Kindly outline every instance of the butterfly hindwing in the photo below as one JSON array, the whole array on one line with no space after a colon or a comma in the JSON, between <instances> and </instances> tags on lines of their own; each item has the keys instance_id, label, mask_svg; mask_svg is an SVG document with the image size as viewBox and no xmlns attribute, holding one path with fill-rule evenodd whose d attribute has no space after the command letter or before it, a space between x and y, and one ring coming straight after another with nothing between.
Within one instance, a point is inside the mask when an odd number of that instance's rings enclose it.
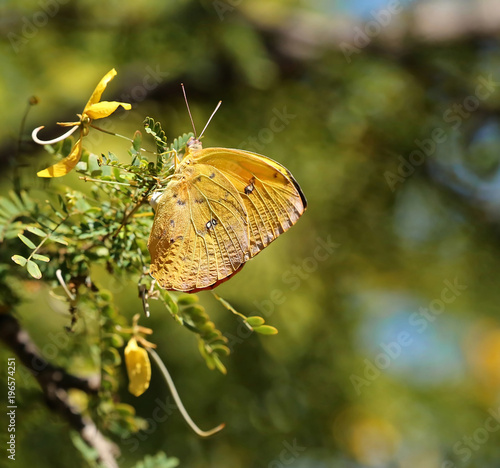
<instances>
[{"instance_id":1,"label":"butterfly hindwing","mask_svg":"<svg viewBox=\"0 0 500 468\"><path fill-rule=\"evenodd\" d=\"M163 288L187 291L193 291L213 287L239 270L248 258L249 240L246 209L240 196L236 189L218 169L202 164L194 164L182 172L183 176L171 181L158 202L155 219L148 246L152 257L151 272Z\"/></svg>"}]
</instances>

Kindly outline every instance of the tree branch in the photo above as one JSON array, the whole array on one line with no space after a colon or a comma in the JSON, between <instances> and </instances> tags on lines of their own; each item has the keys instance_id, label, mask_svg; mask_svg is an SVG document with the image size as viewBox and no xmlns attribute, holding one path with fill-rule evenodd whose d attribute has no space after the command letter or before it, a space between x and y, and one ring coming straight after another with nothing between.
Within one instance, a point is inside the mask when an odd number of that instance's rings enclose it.
<instances>
[{"instance_id":1,"label":"tree branch","mask_svg":"<svg viewBox=\"0 0 500 468\"><path fill-rule=\"evenodd\" d=\"M81 390L92 395L97 395L99 387L98 379L85 379L69 374L63 368L54 366L44 359L26 331L22 329L17 319L9 313L0 313L0 340L13 350L23 364L37 380L43 392L47 406L53 411L59 413L80 435L85 442L97 452L100 461L106 468L119 468L115 458L119 455L119 449L115 444L104 437L91 418L80 413L69 401L67 390L72 388Z\"/></svg>"}]
</instances>

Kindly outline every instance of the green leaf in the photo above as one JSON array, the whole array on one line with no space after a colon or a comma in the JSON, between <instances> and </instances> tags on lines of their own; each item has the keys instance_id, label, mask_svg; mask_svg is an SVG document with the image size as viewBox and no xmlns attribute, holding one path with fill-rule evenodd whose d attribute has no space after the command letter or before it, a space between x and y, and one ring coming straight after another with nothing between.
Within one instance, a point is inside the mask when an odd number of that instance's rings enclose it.
<instances>
[{"instance_id":1,"label":"green leaf","mask_svg":"<svg viewBox=\"0 0 500 468\"><path fill-rule=\"evenodd\" d=\"M102 360L103 364L114 366L119 365L121 362L121 357L117 350L114 348L108 348L103 351L102 356Z\"/></svg>"},{"instance_id":2,"label":"green leaf","mask_svg":"<svg viewBox=\"0 0 500 468\"><path fill-rule=\"evenodd\" d=\"M83 161L79 161L76 166L76 171L79 172L87 172L88 165L87 162Z\"/></svg>"},{"instance_id":3,"label":"green leaf","mask_svg":"<svg viewBox=\"0 0 500 468\"><path fill-rule=\"evenodd\" d=\"M181 306L189 305L195 303L199 302L198 296L193 294L184 294L180 296L179 296L177 300L178 305Z\"/></svg>"},{"instance_id":4,"label":"green leaf","mask_svg":"<svg viewBox=\"0 0 500 468\"><path fill-rule=\"evenodd\" d=\"M252 327L257 327L262 325L266 322L265 321L262 317L258 316L251 316L246 319L246 322Z\"/></svg>"},{"instance_id":5,"label":"green leaf","mask_svg":"<svg viewBox=\"0 0 500 468\"><path fill-rule=\"evenodd\" d=\"M135 408L132 406L128 404L124 403L117 403L115 406L115 411L119 414L123 416L135 415Z\"/></svg>"},{"instance_id":6,"label":"green leaf","mask_svg":"<svg viewBox=\"0 0 500 468\"><path fill-rule=\"evenodd\" d=\"M28 231L40 237L46 237L47 235L44 231L38 228L33 226L26 227Z\"/></svg>"},{"instance_id":7,"label":"green leaf","mask_svg":"<svg viewBox=\"0 0 500 468\"><path fill-rule=\"evenodd\" d=\"M79 211L81 212L85 212L92 207L90 205L83 197L80 198L78 198L75 204L75 208Z\"/></svg>"},{"instance_id":8,"label":"green leaf","mask_svg":"<svg viewBox=\"0 0 500 468\"><path fill-rule=\"evenodd\" d=\"M103 178L106 177L111 177L112 175L112 167L108 165L103 165L105 166L101 166L101 173Z\"/></svg>"},{"instance_id":9,"label":"green leaf","mask_svg":"<svg viewBox=\"0 0 500 468\"><path fill-rule=\"evenodd\" d=\"M51 206L52 210L53 208L54 213L57 217L61 219L65 219L66 217L56 210L55 208Z\"/></svg>"},{"instance_id":10,"label":"green leaf","mask_svg":"<svg viewBox=\"0 0 500 468\"><path fill-rule=\"evenodd\" d=\"M19 239L26 245L31 249L35 249L36 247L36 245L29 239L22 234L18 234Z\"/></svg>"},{"instance_id":11,"label":"green leaf","mask_svg":"<svg viewBox=\"0 0 500 468\"><path fill-rule=\"evenodd\" d=\"M93 465L98 458L99 454L95 449L88 446L83 440L79 434L75 431L70 431L70 436L74 445L76 448L87 462L92 462Z\"/></svg>"},{"instance_id":12,"label":"green leaf","mask_svg":"<svg viewBox=\"0 0 500 468\"><path fill-rule=\"evenodd\" d=\"M214 370L216 366L215 361L214 363L213 355L208 353L204 343L202 339L198 339L198 346L200 354L201 354L205 361L207 366L210 370Z\"/></svg>"},{"instance_id":13,"label":"green leaf","mask_svg":"<svg viewBox=\"0 0 500 468\"><path fill-rule=\"evenodd\" d=\"M53 241L67 246L68 244L68 242L62 238L53 236L52 236L49 238Z\"/></svg>"},{"instance_id":14,"label":"green leaf","mask_svg":"<svg viewBox=\"0 0 500 468\"><path fill-rule=\"evenodd\" d=\"M70 154L73 147L74 141L73 137L70 137L65 139L61 142L60 154L66 157Z\"/></svg>"},{"instance_id":15,"label":"green leaf","mask_svg":"<svg viewBox=\"0 0 500 468\"><path fill-rule=\"evenodd\" d=\"M179 460L176 458L168 458L164 452L159 452L153 457L147 454L143 460L138 462L133 468L175 468L179 466Z\"/></svg>"},{"instance_id":16,"label":"green leaf","mask_svg":"<svg viewBox=\"0 0 500 468\"><path fill-rule=\"evenodd\" d=\"M11 258L13 261L21 266L25 266L27 262L27 260L25 257L18 255L13 255Z\"/></svg>"},{"instance_id":17,"label":"green leaf","mask_svg":"<svg viewBox=\"0 0 500 468\"><path fill-rule=\"evenodd\" d=\"M10 190L9 193L10 197L12 201L17 207L20 212L24 211L26 209L22 201L17 195L14 191Z\"/></svg>"},{"instance_id":18,"label":"green leaf","mask_svg":"<svg viewBox=\"0 0 500 468\"><path fill-rule=\"evenodd\" d=\"M34 261L28 259L27 264L27 270L30 275L34 278L39 280L42 276L41 272L38 266Z\"/></svg>"},{"instance_id":19,"label":"green leaf","mask_svg":"<svg viewBox=\"0 0 500 468\"><path fill-rule=\"evenodd\" d=\"M102 172L98 156L96 154L92 153L90 153L88 159L88 170L90 174L94 176L100 174Z\"/></svg>"},{"instance_id":20,"label":"green leaf","mask_svg":"<svg viewBox=\"0 0 500 468\"><path fill-rule=\"evenodd\" d=\"M208 317L203 306L196 304L195 304L182 309L182 312L191 317L195 322L200 323L204 323L207 321Z\"/></svg>"},{"instance_id":21,"label":"green leaf","mask_svg":"<svg viewBox=\"0 0 500 468\"><path fill-rule=\"evenodd\" d=\"M120 348L124 346L124 341L123 337L115 333L116 334L112 334L109 336L105 337L105 339L108 339L110 343L111 346L115 348Z\"/></svg>"},{"instance_id":22,"label":"green leaf","mask_svg":"<svg viewBox=\"0 0 500 468\"><path fill-rule=\"evenodd\" d=\"M214 354L212 354L213 361L217 370L219 370L223 375L227 374L227 370L223 363L221 361L218 355Z\"/></svg>"},{"instance_id":23,"label":"green leaf","mask_svg":"<svg viewBox=\"0 0 500 468\"><path fill-rule=\"evenodd\" d=\"M142 142L142 135L140 131L136 131L134 134L133 141L133 147L135 151L139 152L141 148Z\"/></svg>"},{"instance_id":24,"label":"green leaf","mask_svg":"<svg viewBox=\"0 0 500 468\"><path fill-rule=\"evenodd\" d=\"M0 207L4 213L9 215L10 216L17 216L19 213L19 211L15 205L10 201L5 198L1 197L3 198L0 198Z\"/></svg>"},{"instance_id":25,"label":"green leaf","mask_svg":"<svg viewBox=\"0 0 500 468\"><path fill-rule=\"evenodd\" d=\"M159 122L155 122L153 118L147 117L144 121L144 125L146 132L150 134L154 137L156 144L158 153L163 153L167 145L167 138Z\"/></svg>"},{"instance_id":26,"label":"green leaf","mask_svg":"<svg viewBox=\"0 0 500 468\"><path fill-rule=\"evenodd\" d=\"M169 149L172 150L179 151L185 147L187 143L188 140L195 135L191 132L187 134L185 132L181 137L174 139L173 143L171 144Z\"/></svg>"},{"instance_id":27,"label":"green leaf","mask_svg":"<svg viewBox=\"0 0 500 468\"><path fill-rule=\"evenodd\" d=\"M161 296L165 305L169 311L175 317L178 313L178 307L177 303L173 300L169 292L167 291L162 291L163 294Z\"/></svg>"},{"instance_id":28,"label":"green leaf","mask_svg":"<svg viewBox=\"0 0 500 468\"><path fill-rule=\"evenodd\" d=\"M203 335L208 334L214 331L215 331L215 324L211 321L204 321L206 322L200 325L199 326L200 334Z\"/></svg>"},{"instance_id":29,"label":"green leaf","mask_svg":"<svg viewBox=\"0 0 500 468\"><path fill-rule=\"evenodd\" d=\"M264 325L256 327L253 328L255 332L265 335L274 335L278 333L278 330L274 327L267 325Z\"/></svg>"},{"instance_id":30,"label":"green leaf","mask_svg":"<svg viewBox=\"0 0 500 468\"><path fill-rule=\"evenodd\" d=\"M8 225L4 227L3 235L4 236L0 237L0 242L4 240L5 239L13 239L17 237L19 233L22 233L26 227L23 223L19 222L15 222L10 225Z\"/></svg>"},{"instance_id":31,"label":"green leaf","mask_svg":"<svg viewBox=\"0 0 500 468\"><path fill-rule=\"evenodd\" d=\"M216 353L219 355L227 356L230 354L230 350L229 349L226 345L220 344L214 344L216 345L211 345L211 347L214 353Z\"/></svg>"},{"instance_id":32,"label":"green leaf","mask_svg":"<svg viewBox=\"0 0 500 468\"><path fill-rule=\"evenodd\" d=\"M50 258L46 256L39 254L34 254L32 255L33 259L38 260L44 262L49 262L50 260Z\"/></svg>"},{"instance_id":33,"label":"green leaf","mask_svg":"<svg viewBox=\"0 0 500 468\"><path fill-rule=\"evenodd\" d=\"M65 202L63 198L59 193L57 197L62 210L67 214L68 214L68 211Z\"/></svg>"},{"instance_id":34,"label":"green leaf","mask_svg":"<svg viewBox=\"0 0 500 468\"><path fill-rule=\"evenodd\" d=\"M20 194L23 204L27 210L31 210L33 207L33 202L29 196L25 191L21 191Z\"/></svg>"},{"instance_id":35,"label":"green leaf","mask_svg":"<svg viewBox=\"0 0 500 468\"><path fill-rule=\"evenodd\" d=\"M118 158L117 157L114 153L110 152L108 152L108 158L110 162L119 162Z\"/></svg>"}]
</instances>

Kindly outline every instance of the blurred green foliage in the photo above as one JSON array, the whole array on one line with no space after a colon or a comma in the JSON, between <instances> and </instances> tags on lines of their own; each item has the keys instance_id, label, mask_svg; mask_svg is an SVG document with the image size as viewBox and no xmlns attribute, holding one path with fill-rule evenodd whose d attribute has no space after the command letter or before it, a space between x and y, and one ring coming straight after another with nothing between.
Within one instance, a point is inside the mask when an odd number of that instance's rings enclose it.
<instances>
[{"instance_id":1,"label":"blurred green foliage","mask_svg":"<svg viewBox=\"0 0 500 468\"><path fill-rule=\"evenodd\" d=\"M47 182L35 179L36 171L47 166L50 158L30 142L29 130L43 123L72 120L101 76L114 66L120 74L108 91L114 99L133 103L133 111L109 118L108 130L132 137L147 114L161 123L169 141L191 129L179 84L186 84L195 123L201 127L220 98L224 102L205 134L204 146L228 146L257 151L283 163L298 179L310 205L298 224L216 291L245 316L261 316L281 333L272 337L257 337L208 293L199 294L207 313L228 340L227 376L208 371L196 348L196 337L176 324L160 304L151 303L151 317L142 323L154 330L152 338L175 380L185 404L200 425L210 427L224 420L226 429L212 439L200 440L191 433L170 405L162 382L154 368L151 388L139 399L127 394L125 379L119 390L121 402L132 406L149 427L119 441L124 468L162 450L188 467L323 466L441 468L496 465L499 455L500 333L498 271L500 112L499 38L495 31L438 43L421 41L409 34L394 50L376 39L348 62L336 43L293 42L293 32L307 38L312 25L330 21L327 13L295 1L225 2L232 7L221 18L212 2L53 2L58 8L32 35L27 24L36 21L41 2L8 0L1 5L2 58L0 134L4 194L9 192L14 171L30 182L31 193L43 193ZM96 317L78 321L73 335L65 334L69 311L39 282L27 279L14 282L21 300L16 314L47 358L81 376L90 374L89 362L95 362L87 342L95 333ZM22 372L18 377L18 466L87 466L70 441L67 427L46 409L33 379ZM129 319L143 308L136 292L137 280L91 265L100 286L113 292L119 312ZM111 137L91 134L86 141L88 151L99 153L105 147L125 161L129 145ZM34 94L41 100L29 113L20 151L16 151L20 125L28 98ZM73 174L63 179L64 191L89 189ZM0 355L3 363L13 354L2 348ZM24 40L13 47L11 32ZM333 12L332 29L343 18ZM0 366L1 386L6 376L6 366ZM18 252L1 252L3 260ZM68 359L80 353L80 363Z\"/></svg>"}]
</instances>

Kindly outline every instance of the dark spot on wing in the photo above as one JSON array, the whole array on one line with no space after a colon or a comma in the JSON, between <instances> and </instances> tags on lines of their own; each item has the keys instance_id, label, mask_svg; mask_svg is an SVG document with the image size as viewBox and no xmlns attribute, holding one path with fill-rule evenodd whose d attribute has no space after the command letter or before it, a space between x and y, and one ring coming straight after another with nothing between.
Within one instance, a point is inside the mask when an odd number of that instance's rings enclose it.
<instances>
[{"instance_id":1,"label":"dark spot on wing","mask_svg":"<svg viewBox=\"0 0 500 468\"><path fill-rule=\"evenodd\" d=\"M218 223L218 222L215 218L212 219L206 223L206 227L208 231L209 230L215 227Z\"/></svg>"},{"instance_id":2,"label":"dark spot on wing","mask_svg":"<svg viewBox=\"0 0 500 468\"><path fill-rule=\"evenodd\" d=\"M211 179L213 179L215 177L215 173L213 172L212 172L209 177Z\"/></svg>"},{"instance_id":3,"label":"dark spot on wing","mask_svg":"<svg viewBox=\"0 0 500 468\"><path fill-rule=\"evenodd\" d=\"M251 194L255 188L255 184L254 186L255 181L255 177L253 177L249 180L249 184L244 188L244 193L247 195Z\"/></svg>"},{"instance_id":4,"label":"dark spot on wing","mask_svg":"<svg viewBox=\"0 0 500 468\"><path fill-rule=\"evenodd\" d=\"M195 199L195 203L200 204L204 203L205 200L202 198L198 199Z\"/></svg>"},{"instance_id":5,"label":"dark spot on wing","mask_svg":"<svg viewBox=\"0 0 500 468\"><path fill-rule=\"evenodd\" d=\"M186 201L179 199L177 201L178 206L179 205L185 205L186 203Z\"/></svg>"},{"instance_id":6,"label":"dark spot on wing","mask_svg":"<svg viewBox=\"0 0 500 468\"><path fill-rule=\"evenodd\" d=\"M175 222L172 218L170 221L170 225L173 227L175 227Z\"/></svg>"}]
</instances>

